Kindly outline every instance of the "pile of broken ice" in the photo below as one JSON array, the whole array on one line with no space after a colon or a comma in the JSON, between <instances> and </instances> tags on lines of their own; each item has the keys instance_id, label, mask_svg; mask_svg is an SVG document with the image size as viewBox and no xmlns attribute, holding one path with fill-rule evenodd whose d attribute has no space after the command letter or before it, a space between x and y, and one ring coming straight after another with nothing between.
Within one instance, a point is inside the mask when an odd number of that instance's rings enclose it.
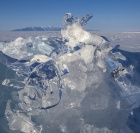
<instances>
[{"instance_id":1,"label":"pile of broken ice","mask_svg":"<svg viewBox=\"0 0 140 133\"><path fill-rule=\"evenodd\" d=\"M17 88L18 100L14 106L18 106L18 108L12 108L10 103L14 104L11 98L7 103L5 114L10 130L16 130L28 133L50 132L56 128L57 133L60 132L72 133L76 132L87 133L113 133L126 132L131 133L131 130L127 127L126 122L129 114L132 109L138 107L140 98L138 98L139 94L139 86L133 85L128 77L133 77L133 72L134 66L132 64L123 71L120 72L114 80L110 73L116 69L124 67L119 60L125 61L126 57L119 52L113 52L109 43L105 38L89 32L82 28L93 15L87 15L81 18L74 19L71 13L67 13L64 17L64 27L61 32L62 37L48 37L42 36L34 38L29 37L25 39L20 38L8 43L4 43L0 46L1 54L1 62L11 69L15 71L19 79L22 79L21 86L17 87L16 83L12 86ZM5 85L10 86L13 81L9 79L5 79L2 84ZM31 120L35 117L40 120L40 126Z\"/></svg>"}]
</instances>

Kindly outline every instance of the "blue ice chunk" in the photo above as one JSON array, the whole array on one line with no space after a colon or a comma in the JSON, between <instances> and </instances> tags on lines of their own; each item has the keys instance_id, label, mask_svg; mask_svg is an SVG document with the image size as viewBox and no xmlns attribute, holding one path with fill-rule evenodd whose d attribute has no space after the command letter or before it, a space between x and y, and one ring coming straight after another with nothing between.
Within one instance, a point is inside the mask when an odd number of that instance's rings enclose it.
<instances>
[{"instance_id":1,"label":"blue ice chunk","mask_svg":"<svg viewBox=\"0 0 140 133\"><path fill-rule=\"evenodd\" d=\"M31 78L39 78L39 77L36 72L32 72L30 76L28 77Z\"/></svg>"},{"instance_id":2,"label":"blue ice chunk","mask_svg":"<svg viewBox=\"0 0 140 133\"><path fill-rule=\"evenodd\" d=\"M31 71L40 64L39 62L35 62L29 66L29 68Z\"/></svg>"},{"instance_id":3,"label":"blue ice chunk","mask_svg":"<svg viewBox=\"0 0 140 133\"><path fill-rule=\"evenodd\" d=\"M119 65L112 60L113 59L107 58L105 60L109 68L109 70L113 71L114 70L118 69L119 67Z\"/></svg>"},{"instance_id":4,"label":"blue ice chunk","mask_svg":"<svg viewBox=\"0 0 140 133\"><path fill-rule=\"evenodd\" d=\"M62 70L63 74L64 75L68 73L69 73L67 69L63 69L65 70Z\"/></svg>"},{"instance_id":5,"label":"blue ice chunk","mask_svg":"<svg viewBox=\"0 0 140 133\"><path fill-rule=\"evenodd\" d=\"M50 56L52 52L53 52L55 48L54 48L47 44L43 42L38 45L38 49L41 53L46 55L49 56Z\"/></svg>"},{"instance_id":6,"label":"blue ice chunk","mask_svg":"<svg viewBox=\"0 0 140 133\"><path fill-rule=\"evenodd\" d=\"M75 46L74 49L74 51L80 50L82 48L79 46Z\"/></svg>"}]
</instances>

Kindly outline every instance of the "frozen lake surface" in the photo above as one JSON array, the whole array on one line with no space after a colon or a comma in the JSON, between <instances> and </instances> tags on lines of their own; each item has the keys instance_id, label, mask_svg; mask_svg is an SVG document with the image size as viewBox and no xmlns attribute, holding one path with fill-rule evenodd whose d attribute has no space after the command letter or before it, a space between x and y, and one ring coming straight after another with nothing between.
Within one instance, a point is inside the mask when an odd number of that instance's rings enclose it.
<instances>
[{"instance_id":1,"label":"frozen lake surface","mask_svg":"<svg viewBox=\"0 0 140 133\"><path fill-rule=\"evenodd\" d=\"M109 32L93 31L91 32L96 33L102 36L105 36L110 42L112 46L119 45L121 46L121 49L130 51L135 52L140 52L140 32ZM59 31L55 32L56 31L51 32L45 31L30 31L26 32L22 31L18 32L12 31L10 32L0 32L0 42L8 42L14 40L19 37L26 38L31 37L42 36L44 35L49 37L50 36L61 36L61 33Z\"/></svg>"}]
</instances>

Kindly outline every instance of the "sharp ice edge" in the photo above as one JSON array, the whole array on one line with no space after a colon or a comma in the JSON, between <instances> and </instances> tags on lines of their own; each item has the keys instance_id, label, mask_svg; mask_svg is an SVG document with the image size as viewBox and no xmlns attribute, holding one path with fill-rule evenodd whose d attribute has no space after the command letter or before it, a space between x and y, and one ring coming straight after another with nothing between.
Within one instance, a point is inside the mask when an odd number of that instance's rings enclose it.
<instances>
[{"instance_id":1,"label":"sharp ice edge","mask_svg":"<svg viewBox=\"0 0 140 133\"><path fill-rule=\"evenodd\" d=\"M65 90L64 86L77 91L80 93L84 93L86 86L90 86L94 83L98 89L98 84L102 82L103 75L111 75L110 72L123 65L117 60L126 60L126 58L121 52L113 53L112 48L106 40L100 36L86 31L83 27L92 16L93 15L87 15L81 18L74 19L71 13L67 13L64 17L64 27L61 31L62 38L58 37L41 37L31 38L31 37L24 39L20 37L13 41L8 43L2 43L2 46L0 48L2 57L1 62L6 65L17 73L18 77L24 77L24 82L23 80L24 85L21 90L18 90L19 97L19 101L18 105L21 110L17 110L13 111L10 106L10 101L7 102L5 113L6 118L9 124L9 128L12 130L18 130L24 132L41 132L42 128L36 128L36 125L31 121L30 117L41 113L41 109L50 109L58 105L61 100L62 90ZM115 80L114 79L115 83L112 83L117 87L121 98L126 98L128 103L132 105L130 111L134 108L139 106L139 87L132 85L126 76L126 72L129 76L133 75L133 71L132 67L127 67L125 72L121 72ZM109 100L105 97L97 104L98 98L93 103L91 107L94 110L104 110L108 107ZM111 132L109 129L105 128L100 129L88 124L84 122L84 126L80 133L91 132ZM89 72L93 72L92 80L88 81L86 77L90 76L86 74ZM72 109L76 106L80 106L82 100L74 103L78 105L69 104ZM5 79L2 84L7 85L11 82L9 79ZM120 105L117 102L116 108L121 109ZM22 111L26 114L27 115L23 115ZM86 94L84 94L82 99L84 98ZM136 94L136 97L132 96ZM63 130L67 130L65 127Z\"/></svg>"}]
</instances>

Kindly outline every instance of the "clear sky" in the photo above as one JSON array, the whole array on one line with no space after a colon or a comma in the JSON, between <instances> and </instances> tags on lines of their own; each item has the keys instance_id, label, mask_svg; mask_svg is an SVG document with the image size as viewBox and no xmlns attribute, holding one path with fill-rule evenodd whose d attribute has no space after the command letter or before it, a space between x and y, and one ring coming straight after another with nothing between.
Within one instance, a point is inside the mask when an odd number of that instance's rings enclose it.
<instances>
[{"instance_id":1,"label":"clear sky","mask_svg":"<svg viewBox=\"0 0 140 133\"><path fill-rule=\"evenodd\" d=\"M140 0L0 0L0 29L1 31L6 30L10 30L18 28L23 28L31 26L62 26L62 19L64 14L68 12L71 12L74 16L74 17L78 16L82 16L88 13L93 14L94 16L88 23L86 27L86 28L95 30L110 31L140 31Z\"/></svg>"}]
</instances>

